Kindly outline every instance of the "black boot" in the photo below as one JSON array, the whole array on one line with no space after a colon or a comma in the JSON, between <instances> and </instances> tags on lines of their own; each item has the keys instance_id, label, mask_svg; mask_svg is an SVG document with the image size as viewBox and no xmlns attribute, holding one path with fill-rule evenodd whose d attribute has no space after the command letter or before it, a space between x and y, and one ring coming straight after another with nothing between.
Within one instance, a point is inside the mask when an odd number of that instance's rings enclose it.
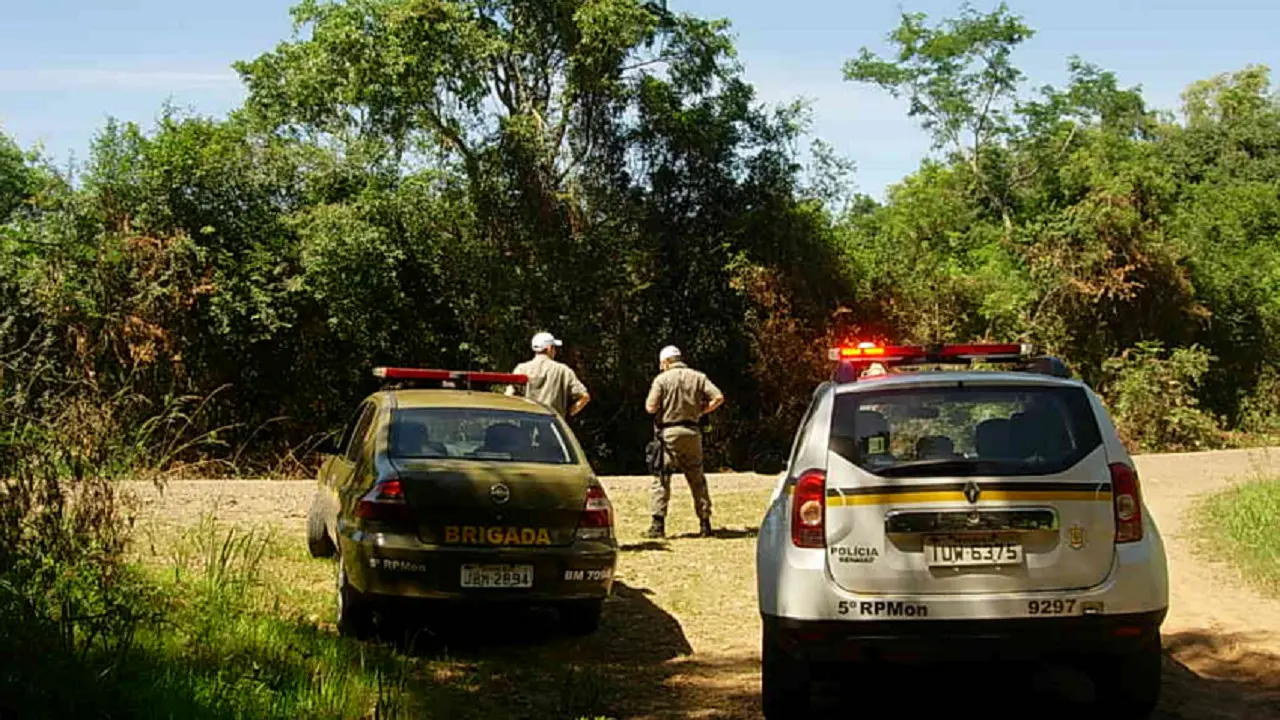
<instances>
[{"instance_id":1,"label":"black boot","mask_svg":"<svg viewBox=\"0 0 1280 720\"><path fill-rule=\"evenodd\" d=\"M664 518L661 516L653 516L651 525L644 535L644 537L652 539L659 539L665 537Z\"/></svg>"},{"instance_id":2,"label":"black boot","mask_svg":"<svg viewBox=\"0 0 1280 720\"><path fill-rule=\"evenodd\" d=\"M700 521L700 535L703 537L711 537L713 534L710 518L702 518Z\"/></svg>"}]
</instances>

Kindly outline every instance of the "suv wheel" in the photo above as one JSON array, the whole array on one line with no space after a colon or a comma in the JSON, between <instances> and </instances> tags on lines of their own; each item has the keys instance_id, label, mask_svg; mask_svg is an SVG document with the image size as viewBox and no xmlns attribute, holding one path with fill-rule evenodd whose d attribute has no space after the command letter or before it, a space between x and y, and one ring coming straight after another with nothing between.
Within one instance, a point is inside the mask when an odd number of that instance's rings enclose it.
<instances>
[{"instance_id":1,"label":"suv wheel","mask_svg":"<svg viewBox=\"0 0 1280 720\"><path fill-rule=\"evenodd\" d=\"M770 720L804 717L810 708L810 690L807 666L800 660L788 654L778 646L774 630L766 626L762 638L762 703L764 717Z\"/></svg>"},{"instance_id":2,"label":"suv wheel","mask_svg":"<svg viewBox=\"0 0 1280 720\"><path fill-rule=\"evenodd\" d=\"M1092 674L1099 706L1112 710L1127 718L1146 718L1154 711L1158 703L1161 685L1162 663L1161 643L1157 640L1147 643L1139 652L1109 657L1097 664Z\"/></svg>"},{"instance_id":3,"label":"suv wheel","mask_svg":"<svg viewBox=\"0 0 1280 720\"><path fill-rule=\"evenodd\" d=\"M307 523L307 541L309 552L313 558L324 558L331 557L335 554L336 549L329 535L319 507L320 496L317 492L308 512Z\"/></svg>"},{"instance_id":4,"label":"suv wheel","mask_svg":"<svg viewBox=\"0 0 1280 720\"><path fill-rule=\"evenodd\" d=\"M599 626L602 613L603 600L576 601L562 604L558 609L562 628L571 635L583 636L595 633Z\"/></svg>"},{"instance_id":5,"label":"suv wheel","mask_svg":"<svg viewBox=\"0 0 1280 720\"><path fill-rule=\"evenodd\" d=\"M347 575L343 558L339 556L337 562L337 627L340 635L355 638L365 638L371 635L373 614L371 605L367 597L350 585Z\"/></svg>"}]
</instances>

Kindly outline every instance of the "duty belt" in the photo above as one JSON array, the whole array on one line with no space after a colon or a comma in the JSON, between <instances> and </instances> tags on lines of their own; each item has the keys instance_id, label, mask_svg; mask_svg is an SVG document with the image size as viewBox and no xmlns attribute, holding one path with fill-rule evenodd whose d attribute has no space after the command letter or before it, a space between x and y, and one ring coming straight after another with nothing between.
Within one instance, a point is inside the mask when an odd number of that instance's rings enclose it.
<instances>
[{"instance_id":1,"label":"duty belt","mask_svg":"<svg viewBox=\"0 0 1280 720\"><path fill-rule=\"evenodd\" d=\"M697 430L701 428L697 421L676 421L678 422L664 423L658 423L659 429L665 429L671 427L683 427Z\"/></svg>"}]
</instances>

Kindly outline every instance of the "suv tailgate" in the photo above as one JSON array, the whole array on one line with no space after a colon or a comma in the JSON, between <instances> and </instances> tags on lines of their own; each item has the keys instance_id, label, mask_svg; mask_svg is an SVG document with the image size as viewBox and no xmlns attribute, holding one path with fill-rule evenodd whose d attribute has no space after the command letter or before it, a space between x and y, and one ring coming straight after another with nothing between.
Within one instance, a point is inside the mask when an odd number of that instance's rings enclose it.
<instances>
[{"instance_id":1,"label":"suv tailgate","mask_svg":"<svg viewBox=\"0 0 1280 720\"><path fill-rule=\"evenodd\" d=\"M865 593L955 594L1077 589L1095 586L1109 577L1114 555L1114 517L1108 461L1087 395L1081 387L1030 381L1023 383L958 383L861 389L836 395L828 455L826 513L827 566L834 581L848 591Z\"/></svg>"}]
</instances>

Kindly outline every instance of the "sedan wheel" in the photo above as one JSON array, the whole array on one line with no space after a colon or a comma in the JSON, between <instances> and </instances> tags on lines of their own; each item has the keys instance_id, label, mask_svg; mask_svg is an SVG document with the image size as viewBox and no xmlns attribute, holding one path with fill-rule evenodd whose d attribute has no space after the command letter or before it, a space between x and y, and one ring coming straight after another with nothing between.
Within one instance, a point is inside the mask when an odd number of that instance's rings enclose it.
<instances>
[{"instance_id":1,"label":"sedan wheel","mask_svg":"<svg viewBox=\"0 0 1280 720\"><path fill-rule=\"evenodd\" d=\"M364 595L350 585L346 571L344 558L339 556L337 562L337 626L340 635L356 638L365 638L370 635L372 628L372 609L368 600Z\"/></svg>"}]
</instances>

